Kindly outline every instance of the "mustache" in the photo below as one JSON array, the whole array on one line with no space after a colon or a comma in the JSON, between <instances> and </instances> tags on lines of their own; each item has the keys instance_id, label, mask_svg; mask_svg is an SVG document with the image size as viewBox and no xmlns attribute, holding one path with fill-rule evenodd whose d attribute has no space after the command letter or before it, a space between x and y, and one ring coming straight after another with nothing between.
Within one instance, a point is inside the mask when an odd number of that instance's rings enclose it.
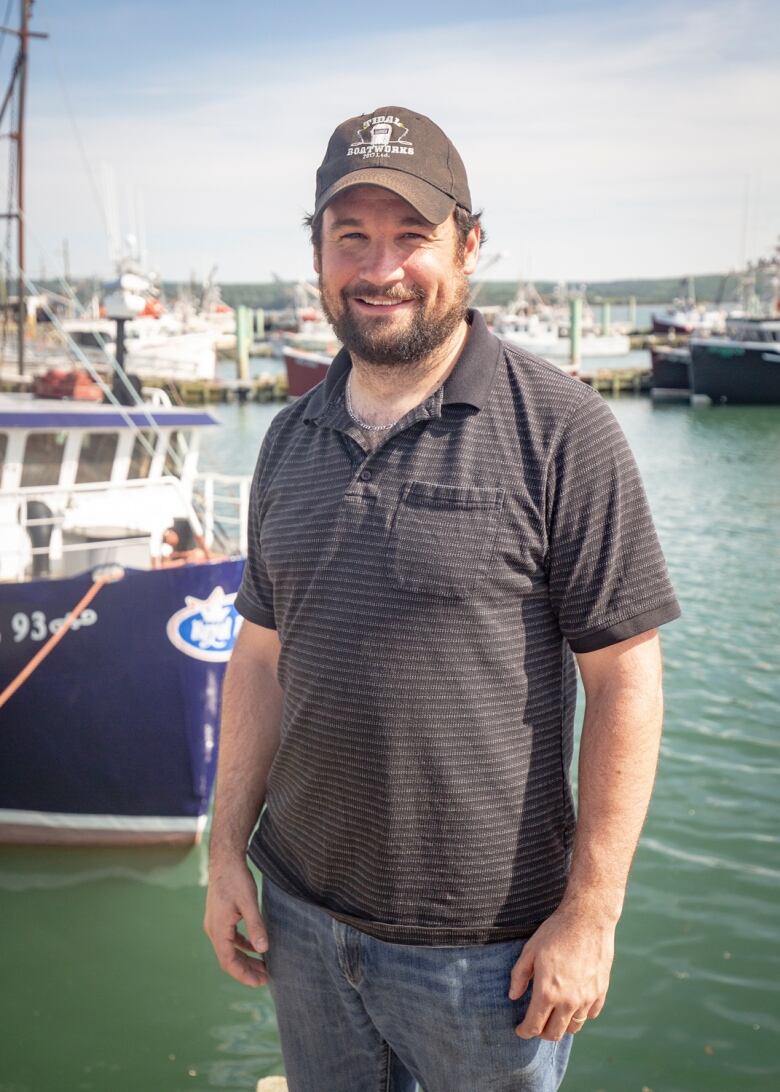
<instances>
[{"instance_id":1,"label":"mustache","mask_svg":"<svg viewBox=\"0 0 780 1092\"><path fill-rule=\"evenodd\" d=\"M344 289L342 294L347 298L360 298L364 299L379 298L398 302L411 299L419 301L424 301L426 297L425 292L417 285L406 288L396 286L386 289L364 282L359 282L348 289Z\"/></svg>"}]
</instances>

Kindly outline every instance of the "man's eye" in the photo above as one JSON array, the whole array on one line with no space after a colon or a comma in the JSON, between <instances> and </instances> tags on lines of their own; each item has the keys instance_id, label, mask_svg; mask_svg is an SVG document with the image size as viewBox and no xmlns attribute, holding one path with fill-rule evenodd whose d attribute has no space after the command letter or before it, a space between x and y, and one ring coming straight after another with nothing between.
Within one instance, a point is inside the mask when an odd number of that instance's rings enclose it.
<instances>
[{"instance_id":1,"label":"man's eye","mask_svg":"<svg viewBox=\"0 0 780 1092\"><path fill-rule=\"evenodd\" d=\"M354 232L345 233L339 237L342 239L359 239L365 237L363 233L355 231Z\"/></svg>"}]
</instances>

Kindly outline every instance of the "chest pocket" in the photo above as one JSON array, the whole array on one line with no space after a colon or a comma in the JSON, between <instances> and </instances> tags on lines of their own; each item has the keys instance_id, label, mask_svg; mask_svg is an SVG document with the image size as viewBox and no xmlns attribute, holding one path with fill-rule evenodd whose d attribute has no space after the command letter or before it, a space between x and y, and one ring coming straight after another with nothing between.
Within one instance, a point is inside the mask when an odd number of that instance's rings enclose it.
<instances>
[{"instance_id":1,"label":"chest pocket","mask_svg":"<svg viewBox=\"0 0 780 1092\"><path fill-rule=\"evenodd\" d=\"M488 568L493 552L504 499L504 490L500 488L460 487L413 481L404 484L391 525L387 557L387 573L394 585L407 591L456 598L471 590Z\"/></svg>"}]
</instances>

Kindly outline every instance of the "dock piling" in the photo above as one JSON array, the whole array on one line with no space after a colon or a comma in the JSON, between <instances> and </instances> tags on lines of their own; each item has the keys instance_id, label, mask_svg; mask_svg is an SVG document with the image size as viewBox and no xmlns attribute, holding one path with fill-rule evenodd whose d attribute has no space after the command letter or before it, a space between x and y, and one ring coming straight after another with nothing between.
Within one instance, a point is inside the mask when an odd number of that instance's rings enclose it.
<instances>
[{"instance_id":1,"label":"dock piling","mask_svg":"<svg viewBox=\"0 0 780 1092\"><path fill-rule=\"evenodd\" d=\"M582 318L582 298L575 297L570 300L570 362L572 366L578 368L581 362L581 340Z\"/></svg>"},{"instance_id":2,"label":"dock piling","mask_svg":"<svg viewBox=\"0 0 780 1092\"><path fill-rule=\"evenodd\" d=\"M249 350L252 340L252 313L248 307L242 305L237 308L236 315L236 339L237 379L249 381Z\"/></svg>"}]
</instances>

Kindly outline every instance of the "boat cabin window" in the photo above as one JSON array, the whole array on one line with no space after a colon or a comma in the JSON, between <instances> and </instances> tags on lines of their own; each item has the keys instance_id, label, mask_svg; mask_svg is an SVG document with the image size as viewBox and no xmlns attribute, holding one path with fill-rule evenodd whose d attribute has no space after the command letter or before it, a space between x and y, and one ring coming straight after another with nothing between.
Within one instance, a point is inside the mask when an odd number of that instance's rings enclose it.
<instances>
[{"instance_id":1,"label":"boat cabin window","mask_svg":"<svg viewBox=\"0 0 780 1092\"><path fill-rule=\"evenodd\" d=\"M104 331L82 330L71 331L70 336L77 346L88 349L102 349L111 339L111 335Z\"/></svg>"},{"instance_id":2,"label":"boat cabin window","mask_svg":"<svg viewBox=\"0 0 780 1092\"><path fill-rule=\"evenodd\" d=\"M190 431L172 431L168 440L164 468L164 475L180 476L183 462L189 449Z\"/></svg>"},{"instance_id":3,"label":"boat cabin window","mask_svg":"<svg viewBox=\"0 0 780 1092\"><path fill-rule=\"evenodd\" d=\"M66 432L31 432L27 437L24 450L21 483L21 487L39 487L57 485L59 478L67 436Z\"/></svg>"},{"instance_id":4,"label":"boat cabin window","mask_svg":"<svg viewBox=\"0 0 780 1092\"><path fill-rule=\"evenodd\" d=\"M150 471L156 443L155 433L145 429L137 434L134 441L128 473L128 479L139 479L148 477Z\"/></svg>"},{"instance_id":5,"label":"boat cabin window","mask_svg":"<svg viewBox=\"0 0 780 1092\"><path fill-rule=\"evenodd\" d=\"M110 480L118 443L118 434L114 432L95 432L85 434L82 440L75 480L76 484L103 482Z\"/></svg>"}]
</instances>

